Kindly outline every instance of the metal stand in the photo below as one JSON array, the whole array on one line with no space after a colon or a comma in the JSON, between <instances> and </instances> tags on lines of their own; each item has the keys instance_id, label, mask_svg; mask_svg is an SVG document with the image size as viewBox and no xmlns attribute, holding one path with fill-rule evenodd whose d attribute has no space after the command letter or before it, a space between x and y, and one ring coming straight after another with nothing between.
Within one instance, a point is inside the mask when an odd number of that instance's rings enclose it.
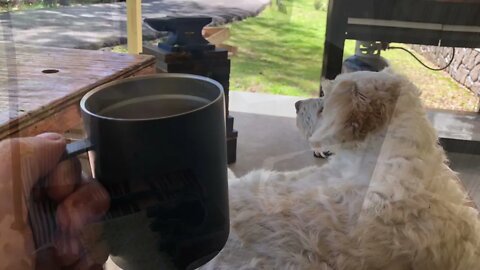
<instances>
[{"instance_id":1,"label":"metal stand","mask_svg":"<svg viewBox=\"0 0 480 270\"><path fill-rule=\"evenodd\" d=\"M155 56L157 60L157 72L182 73L186 73L199 75L211 78L217 81L223 86L225 95L226 116L227 154L228 164L236 162L236 154L238 131L234 130L234 119L229 113L229 87L230 61L228 58L228 51L224 49L215 48L215 46L204 39L201 32L204 26L211 22L213 18L207 17L167 17L159 19L146 19L145 22L153 29L157 31L167 31L169 34L167 41L156 46L144 46L143 53Z\"/></svg>"},{"instance_id":2,"label":"metal stand","mask_svg":"<svg viewBox=\"0 0 480 270\"><path fill-rule=\"evenodd\" d=\"M322 71L322 78L333 79L342 72L344 43L346 39L377 41L383 43L396 42L414 44L437 45L441 42L442 46L480 48L480 35L471 29L477 29L480 24L480 19L473 10L480 10L480 2L468 0L385 0L381 1L373 0L329 0L326 35ZM443 126L436 127L439 131L440 140L446 151L475 154L480 154L479 122L476 117L452 111L443 115L438 112L432 112L439 116L455 120L454 126L459 128L457 133L447 130ZM366 58L361 53L352 58L356 62L368 60L380 65L372 69L381 67L381 61L370 56ZM475 125L467 131L463 127L462 123L471 122L475 118ZM367 49L378 42L359 42L357 49L365 45ZM320 97L324 93L320 89Z\"/></svg>"},{"instance_id":3,"label":"metal stand","mask_svg":"<svg viewBox=\"0 0 480 270\"><path fill-rule=\"evenodd\" d=\"M381 56L381 51L385 49L385 44L380 42L360 41L356 41L355 55L348 58L343 62L342 72L345 73L359 71L373 71L378 72L389 66L388 62Z\"/></svg>"}]
</instances>

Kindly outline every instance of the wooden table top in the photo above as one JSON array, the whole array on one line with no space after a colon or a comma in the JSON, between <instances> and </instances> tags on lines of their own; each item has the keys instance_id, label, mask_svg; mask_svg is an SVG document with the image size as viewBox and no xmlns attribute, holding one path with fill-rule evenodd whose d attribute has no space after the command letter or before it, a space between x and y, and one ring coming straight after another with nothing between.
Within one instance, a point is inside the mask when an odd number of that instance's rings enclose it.
<instances>
[{"instance_id":1,"label":"wooden table top","mask_svg":"<svg viewBox=\"0 0 480 270\"><path fill-rule=\"evenodd\" d=\"M20 131L24 128L58 113L67 107L78 102L85 93L99 85L124 77L128 77L149 66L155 65L155 57L144 55L137 55L119 54L110 52L57 48L24 46L0 43L0 140Z\"/></svg>"}]
</instances>

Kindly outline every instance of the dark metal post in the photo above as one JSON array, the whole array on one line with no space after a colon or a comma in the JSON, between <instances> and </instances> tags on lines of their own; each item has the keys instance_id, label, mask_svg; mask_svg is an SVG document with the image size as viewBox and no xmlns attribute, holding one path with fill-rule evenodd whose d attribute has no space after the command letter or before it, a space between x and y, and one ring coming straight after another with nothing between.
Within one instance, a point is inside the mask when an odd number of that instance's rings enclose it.
<instances>
[{"instance_id":1,"label":"dark metal post","mask_svg":"<svg viewBox=\"0 0 480 270\"><path fill-rule=\"evenodd\" d=\"M343 53L346 35L348 15L347 12L347 0L329 0L326 29L326 35L324 49L322 71L321 78L334 79L339 73L340 75L342 69ZM320 91L320 96L322 96L321 89Z\"/></svg>"}]
</instances>

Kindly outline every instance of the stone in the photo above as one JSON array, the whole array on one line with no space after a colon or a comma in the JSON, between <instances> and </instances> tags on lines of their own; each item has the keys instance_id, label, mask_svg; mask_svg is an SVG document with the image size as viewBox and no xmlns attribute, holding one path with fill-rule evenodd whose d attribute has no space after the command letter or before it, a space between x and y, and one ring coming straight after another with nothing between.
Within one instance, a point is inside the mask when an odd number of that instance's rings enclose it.
<instances>
[{"instance_id":1,"label":"stone","mask_svg":"<svg viewBox=\"0 0 480 270\"><path fill-rule=\"evenodd\" d=\"M458 70L462 62L461 57L457 56L456 56L452 64L453 65L453 69L456 70Z\"/></svg>"},{"instance_id":2,"label":"stone","mask_svg":"<svg viewBox=\"0 0 480 270\"><path fill-rule=\"evenodd\" d=\"M472 49L471 52L468 57L466 67L470 70L474 68L475 64L476 57L477 57L479 53L475 50Z\"/></svg>"},{"instance_id":3,"label":"stone","mask_svg":"<svg viewBox=\"0 0 480 270\"><path fill-rule=\"evenodd\" d=\"M452 53L452 49L449 47L443 47L442 50L443 55L446 57Z\"/></svg>"},{"instance_id":4,"label":"stone","mask_svg":"<svg viewBox=\"0 0 480 270\"><path fill-rule=\"evenodd\" d=\"M478 95L480 95L480 82L475 82L470 89L475 93Z\"/></svg>"},{"instance_id":5,"label":"stone","mask_svg":"<svg viewBox=\"0 0 480 270\"><path fill-rule=\"evenodd\" d=\"M461 54L462 64L466 65L467 61L468 61L468 57L470 53L471 52L467 50L469 49L463 48L461 50L460 56Z\"/></svg>"},{"instance_id":6,"label":"stone","mask_svg":"<svg viewBox=\"0 0 480 270\"><path fill-rule=\"evenodd\" d=\"M478 65L477 65L471 70L470 75L472 79L474 82L479 81L480 77L479 79L480 73L480 64Z\"/></svg>"},{"instance_id":7,"label":"stone","mask_svg":"<svg viewBox=\"0 0 480 270\"><path fill-rule=\"evenodd\" d=\"M453 62L445 71L455 80L461 84L471 89L475 88L480 96L480 50L465 48L457 48ZM449 47L442 47L418 45L411 45L415 50L423 55L428 59L433 60L432 62L437 64L440 68L449 62L452 56L452 49Z\"/></svg>"},{"instance_id":8,"label":"stone","mask_svg":"<svg viewBox=\"0 0 480 270\"><path fill-rule=\"evenodd\" d=\"M470 89L471 89L471 88L473 85L474 81L473 81L471 76L467 76L467 77L465 81L465 86Z\"/></svg>"},{"instance_id":9,"label":"stone","mask_svg":"<svg viewBox=\"0 0 480 270\"><path fill-rule=\"evenodd\" d=\"M437 66L443 66L441 67L445 66L445 62L449 60L451 59L449 57L448 60L447 59L443 52L444 51L438 50L436 50L435 53L435 57L437 61L435 62L439 65Z\"/></svg>"},{"instance_id":10,"label":"stone","mask_svg":"<svg viewBox=\"0 0 480 270\"><path fill-rule=\"evenodd\" d=\"M458 70L456 74L454 79L461 83L461 84L465 84L466 79L469 74L469 72L467 68L463 65L458 69Z\"/></svg>"},{"instance_id":11,"label":"stone","mask_svg":"<svg viewBox=\"0 0 480 270\"><path fill-rule=\"evenodd\" d=\"M462 49L457 49L456 52L456 59L458 59L462 60L464 55L464 50Z\"/></svg>"},{"instance_id":12,"label":"stone","mask_svg":"<svg viewBox=\"0 0 480 270\"><path fill-rule=\"evenodd\" d=\"M476 56L475 61L475 65L479 65L480 63L480 53Z\"/></svg>"}]
</instances>

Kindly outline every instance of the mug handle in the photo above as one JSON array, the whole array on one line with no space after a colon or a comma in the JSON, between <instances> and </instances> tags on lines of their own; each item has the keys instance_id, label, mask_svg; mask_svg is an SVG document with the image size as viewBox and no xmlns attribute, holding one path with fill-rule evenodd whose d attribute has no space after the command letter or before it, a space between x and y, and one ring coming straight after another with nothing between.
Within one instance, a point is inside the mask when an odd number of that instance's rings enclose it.
<instances>
[{"instance_id":1,"label":"mug handle","mask_svg":"<svg viewBox=\"0 0 480 270\"><path fill-rule=\"evenodd\" d=\"M28 215L36 252L40 251L51 246L53 242L56 229L57 229L55 216L56 208L56 204L52 201L50 199L44 198L38 201L31 197L28 201ZM89 139L82 139L68 144L67 143L65 151L61 157L60 161L67 160L92 149L93 145ZM32 188L38 188L40 189L44 188L45 181L40 181Z\"/></svg>"},{"instance_id":2,"label":"mug handle","mask_svg":"<svg viewBox=\"0 0 480 270\"><path fill-rule=\"evenodd\" d=\"M65 160L69 159L73 157L86 152L92 149L93 148L93 144L91 143L89 139L82 139L77 141L67 144L65 151L62 156L61 159L62 161Z\"/></svg>"}]
</instances>

